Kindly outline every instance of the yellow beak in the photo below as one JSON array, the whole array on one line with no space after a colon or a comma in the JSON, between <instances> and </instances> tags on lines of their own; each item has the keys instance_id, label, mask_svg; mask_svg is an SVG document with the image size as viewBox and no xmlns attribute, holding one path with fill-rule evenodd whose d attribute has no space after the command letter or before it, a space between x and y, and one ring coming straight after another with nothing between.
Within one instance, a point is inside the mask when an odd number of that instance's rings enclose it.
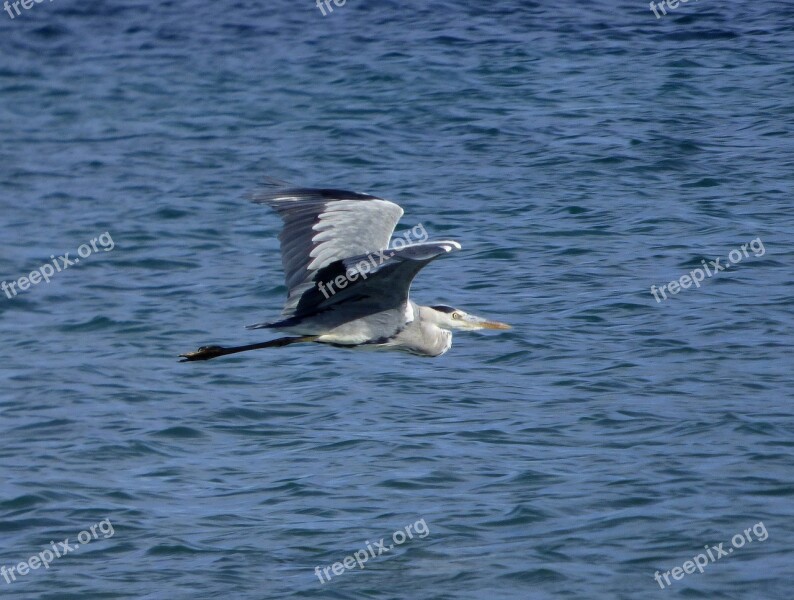
<instances>
[{"instance_id":1,"label":"yellow beak","mask_svg":"<svg viewBox=\"0 0 794 600\"><path fill-rule=\"evenodd\" d=\"M500 322L496 321L484 320L479 323L482 328L498 330L508 330L512 328L511 326L505 323Z\"/></svg>"},{"instance_id":2,"label":"yellow beak","mask_svg":"<svg viewBox=\"0 0 794 600\"><path fill-rule=\"evenodd\" d=\"M512 328L511 326L505 323L494 321L477 316L475 315L467 314L463 317L463 321L458 328L468 330L492 329L493 330L507 330Z\"/></svg>"}]
</instances>

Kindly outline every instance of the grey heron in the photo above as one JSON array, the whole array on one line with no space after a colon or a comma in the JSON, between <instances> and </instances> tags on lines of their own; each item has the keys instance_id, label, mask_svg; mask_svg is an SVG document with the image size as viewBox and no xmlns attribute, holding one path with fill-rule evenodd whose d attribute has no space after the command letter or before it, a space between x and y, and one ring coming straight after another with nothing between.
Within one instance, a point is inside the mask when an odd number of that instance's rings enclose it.
<instances>
[{"instance_id":1,"label":"grey heron","mask_svg":"<svg viewBox=\"0 0 794 600\"><path fill-rule=\"evenodd\" d=\"M409 298L409 289L416 274L435 258L462 248L457 241L424 241L408 244L389 243L404 209L393 202L367 194L333 189L272 187L252 195L252 201L272 207L284 222L279 238L288 295L280 321L247 326L252 329L273 329L296 335L260 343L234 347L204 346L193 352L180 355L184 361L197 361L260 348L277 347L300 342L317 342L336 346L407 351L417 355L433 357L443 355L452 345L452 330L509 329L509 325L475 316L445 305L421 306Z\"/></svg>"}]
</instances>

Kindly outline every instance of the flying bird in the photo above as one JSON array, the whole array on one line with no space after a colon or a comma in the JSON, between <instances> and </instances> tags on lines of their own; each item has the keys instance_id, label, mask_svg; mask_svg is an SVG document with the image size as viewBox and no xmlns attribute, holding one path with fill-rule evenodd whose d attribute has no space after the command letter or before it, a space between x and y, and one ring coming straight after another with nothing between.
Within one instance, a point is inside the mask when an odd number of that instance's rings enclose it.
<instances>
[{"instance_id":1,"label":"flying bird","mask_svg":"<svg viewBox=\"0 0 794 600\"><path fill-rule=\"evenodd\" d=\"M475 316L445 305L421 306L409 298L409 289L416 274L433 259L462 248L457 241L426 241L427 233L420 224L411 231L419 238L418 227L424 234L424 240L412 244L391 236L404 210L393 202L367 194L333 189L271 187L253 195L252 201L272 207L284 222L279 238L288 295L280 321L248 325L249 329L274 329L295 335L240 347L204 346L193 352L180 355L184 361L198 361L250 350L307 342L325 343L335 346L403 351L432 358L444 354L452 346L452 330L510 329L509 325Z\"/></svg>"}]
</instances>

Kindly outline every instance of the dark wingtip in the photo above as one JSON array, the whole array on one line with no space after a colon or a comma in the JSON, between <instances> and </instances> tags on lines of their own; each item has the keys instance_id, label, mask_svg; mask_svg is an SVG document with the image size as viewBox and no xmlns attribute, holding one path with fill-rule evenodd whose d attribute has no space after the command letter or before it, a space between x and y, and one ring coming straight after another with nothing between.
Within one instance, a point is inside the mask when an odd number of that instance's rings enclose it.
<instances>
[{"instance_id":1,"label":"dark wingtip","mask_svg":"<svg viewBox=\"0 0 794 600\"><path fill-rule=\"evenodd\" d=\"M278 191L295 187L292 183L269 176L265 176L260 181L254 191L245 194L245 197L248 201L256 203L263 203L267 197L271 196Z\"/></svg>"},{"instance_id":2,"label":"dark wingtip","mask_svg":"<svg viewBox=\"0 0 794 600\"><path fill-rule=\"evenodd\" d=\"M364 193L332 188L317 188L294 186L274 181L273 183L264 185L259 189L247 195L250 201L260 204L279 204L277 199L282 196L291 196L300 198L307 201L312 201L320 203L330 201L353 200L365 201L372 200L384 200L379 197Z\"/></svg>"}]
</instances>

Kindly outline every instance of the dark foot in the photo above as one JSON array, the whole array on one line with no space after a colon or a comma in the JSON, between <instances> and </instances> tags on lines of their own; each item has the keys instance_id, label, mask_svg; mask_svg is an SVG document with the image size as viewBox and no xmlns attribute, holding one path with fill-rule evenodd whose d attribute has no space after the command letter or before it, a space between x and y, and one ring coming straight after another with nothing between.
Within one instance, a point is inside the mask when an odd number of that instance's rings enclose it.
<instances>
[{"instance_id":1,"label":"dark foot","mask_svg":"<svg viewBox=\"0 0 794 600\"><path fill-rule=\"evenodd\" d=\"M206 360L215 358L224 355L225 348L220 346L203 346L196 351L178 355L184 359L179 362Z\"/></svg>"}]
</instances>

